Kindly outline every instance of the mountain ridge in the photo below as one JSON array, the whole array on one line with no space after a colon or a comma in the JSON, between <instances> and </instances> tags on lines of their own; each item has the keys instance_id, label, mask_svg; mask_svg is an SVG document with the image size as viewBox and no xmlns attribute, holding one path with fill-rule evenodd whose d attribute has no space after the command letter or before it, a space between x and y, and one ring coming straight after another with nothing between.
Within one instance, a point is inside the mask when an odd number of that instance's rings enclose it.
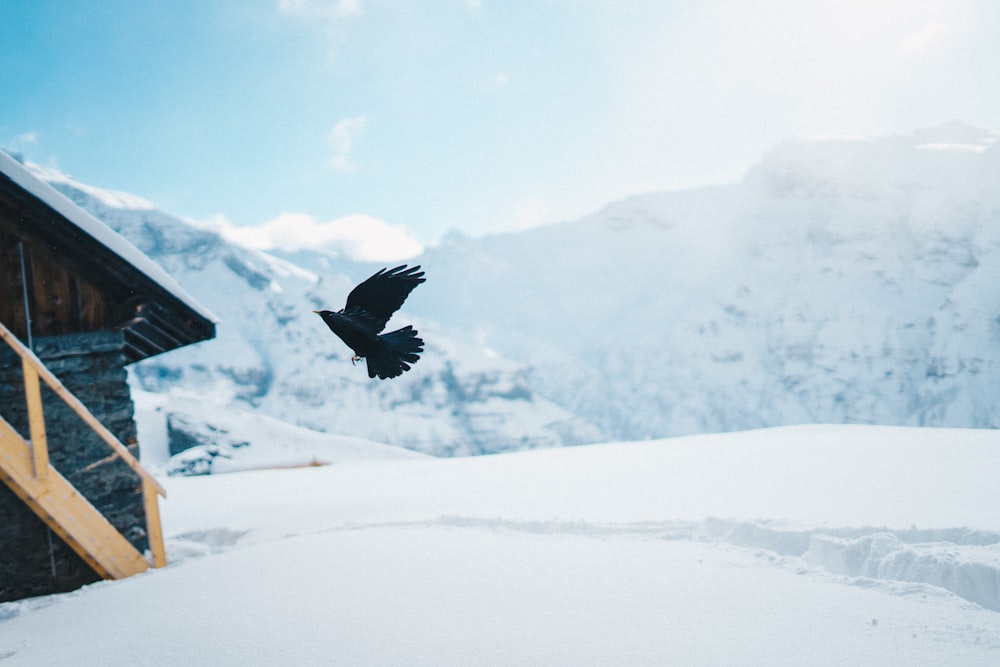
<instances>
[{"instance_id":1,"label":"mountain ridge","mask_svg":"<svg viewBox=\"0 0 1000 667\"><path fill-rule=\"evenodd\" d=\"M140 198L108 197L48 173L51 183L166 267L192 294L220 316L219 339L137 364L132 380L147 391L193 390L314 429L342 433L437 454L468 454L815 422L937 426L997 427L1000 295L992 295L1000 273L1000 197L990 189L1000 178L1000 132L954 123L906 134L784 142L773 149L736 184L632 196L576 221L481 237L452 235L408 263L424 265L429 281L412 295L399 319L420 329L429 349L413 370L390 383L373 383L346 363L347 357L310 310L340 306L352 285L380 266L306 253L291 257L248 250L154 208L129 208Z\"/></svg>"}]
</instances>

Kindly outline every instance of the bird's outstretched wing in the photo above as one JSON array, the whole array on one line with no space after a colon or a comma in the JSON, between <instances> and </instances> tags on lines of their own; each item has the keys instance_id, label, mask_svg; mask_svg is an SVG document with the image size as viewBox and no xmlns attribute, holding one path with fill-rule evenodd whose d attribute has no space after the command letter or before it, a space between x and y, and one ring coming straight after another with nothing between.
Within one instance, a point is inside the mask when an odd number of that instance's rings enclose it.
<instances>
[{"instance_id":1,"label":"bird's outstretched wing","mask_svg":"<svg viewBox=\"0 0 1000 667\"><path fill-rule=\"evenodd\" d=\"M416 286L425 281L424 275L419 266L409 267L402 265L389 269L384 268L354 288L347 297L345 312L352 313L357 309L370 316L369 324L377 324L376 332L381 331L394 312L399 309L409 294Z\"/></svg>"}]
</instances>

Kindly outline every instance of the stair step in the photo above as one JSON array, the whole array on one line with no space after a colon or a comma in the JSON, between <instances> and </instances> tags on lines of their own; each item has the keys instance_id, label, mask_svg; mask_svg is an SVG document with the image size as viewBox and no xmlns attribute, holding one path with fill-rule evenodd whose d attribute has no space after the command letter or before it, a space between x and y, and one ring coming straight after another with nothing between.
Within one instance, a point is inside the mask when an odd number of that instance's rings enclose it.
<instances>
[{"instance_id":1,"label":"stair step","mask_svg":"<svg viewBox=\"0 0 1000 667\"><path fill-rule=\"evenodd\" d=\"M57 471L49 464L47 474L35 477L30 444L0 416L0 477L36 514L104 579L118 579L142 572L149 568L149 563L117 530L112 524Z\"/></svg>"}]
</instances>

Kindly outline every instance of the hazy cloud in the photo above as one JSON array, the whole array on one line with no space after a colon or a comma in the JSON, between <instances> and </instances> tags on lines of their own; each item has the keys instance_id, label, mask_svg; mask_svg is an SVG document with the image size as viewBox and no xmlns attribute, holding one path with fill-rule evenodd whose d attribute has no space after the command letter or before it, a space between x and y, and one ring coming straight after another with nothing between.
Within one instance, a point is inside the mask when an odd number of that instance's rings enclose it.
<instances>
[{"instance_id":1,"label":"hazy cloud","mask_svg":"<svg viewBox=\"0 0 1000 667\"><path fill-rule=\"evenodd\" d=\"M28 131L16 137L14 141L20 145L37 144L39 139L39 134L35 131Z\"/></svg>"},{"instance_id":2,"label":"hazy cloud","mask_svg":"<svg viewBox=\"0 0 1000 667\"><path fill-rule=\"evenodd\" d=\"M524 229L541 225L552 220L553 212L551 203L539 197L532 197L519 201L515 208L514 216L515 228L520 229Z\"/></svg>"},{"instance_id":3,"label":"hazy cloud","mask_svg":"<svg viewBox=\"0 0 1000 667\"><path fill-rule=\"evenodd\" d=\"M325 32L329 43L328 59L332 62L336 60L336 56L339 45L344 39L351 19L361 16L364 12L360 0L278 0L278 8L281 13L300 20L312 27L316 27Z\"/></svg>"},{"instance_id":4,"label":"hazy cloud","mask_svg":"<svg viewBox=\"0 0 1000 667\"><path fill-rule=\"evenodd\" d=\"M409 259L423 252L423 245L404 228L390 224L382 219L362 214L354 214L322 222L307 214L299 213L285 213L272 220L256 226L239 227L220 217L203 224L215 230L228 240L255 250L294 252L302 250L326 251L358 261L377 262L391 262Z\"/></svg>"},{"instance_id":5,"label":"hazy cloud","mask_svg":"<svg viewBox=\"0 0 1000 667\"><path fill-rule=\"evenodd\" d=\"M6 140L0 139L2 147L10 151L20 154L28 148L35 146L39 143L39 133L36 131L27 131Z\"/></svg>"},{"instance_id":6,"label":"hazy cloud","mask_svg":"<svg viewBox=\"0 0 1000 667\"><path fill-rule=\"evenodd\" d=\"M490 79L489 86L492 90L498 90L507 86L510 80L510 76L504 72L499 72Z\"/></svg>"},{"instance_id":7,"label":"hazy cloud","mask_svg":"<svg viewBox=\"0 0 1000 667\"><path fill-rule=\"evenodd\" d=\"M357 15L362 12L360 0L279 0L278 5L280 11L292 15L330 19L337 19Z\"/></svg>"},{"instance_id":8,"label":"hazy cloud","mask_svg":"<svg viewBox=\"0 0 1000 667\"><path fill-rule=\"evenodd\" d=\"M339 121L333 128L326 139L331 151L329 162L331 167L338 173L349 173L357 170L357 165L353 162L351 154L356 142L362 134L367 124L367 118L363 116L358 116Z\"/></svg>"},{"instance_id":9,"label":"hazy cloud","mask_svg":"<svg viewBox=\"0 0 1000 667\"><path fill-rule=\"evenodd\" d=\"M951 25L942 21L931 21L903 38L896 51L896 57L900 59L907 59L915 57L946 45L953 39L955 32Z\"/></svg>"}]
</instances>

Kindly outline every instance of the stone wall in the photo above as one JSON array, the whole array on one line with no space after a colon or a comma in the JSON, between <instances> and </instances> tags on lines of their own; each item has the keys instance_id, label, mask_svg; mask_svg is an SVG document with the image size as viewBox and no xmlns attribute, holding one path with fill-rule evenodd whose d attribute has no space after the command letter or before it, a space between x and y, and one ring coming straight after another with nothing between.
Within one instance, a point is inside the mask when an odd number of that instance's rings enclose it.
<instances>
[{"instance_id":1,"label":"stone wall","mask_svg":"<svg viewBox=\"0 0 1000 667\"><path fill-rule=\"evenodd\" d=\"M50 461L141 553L148 547L140 478L118 458L98 464L89 471L84 468L107 458L112 450L42 381L43 400ZM123 334L118 331L103 331L35 339L35 354L102 423L138 457L133 408L126 377ZM0 483L0 601L66 591L97 580L99 576L63 542L6 486ZM0 344L0 414L26 438L29 432L20 358L8 346Z\"/></svg>"}]
</instances>

